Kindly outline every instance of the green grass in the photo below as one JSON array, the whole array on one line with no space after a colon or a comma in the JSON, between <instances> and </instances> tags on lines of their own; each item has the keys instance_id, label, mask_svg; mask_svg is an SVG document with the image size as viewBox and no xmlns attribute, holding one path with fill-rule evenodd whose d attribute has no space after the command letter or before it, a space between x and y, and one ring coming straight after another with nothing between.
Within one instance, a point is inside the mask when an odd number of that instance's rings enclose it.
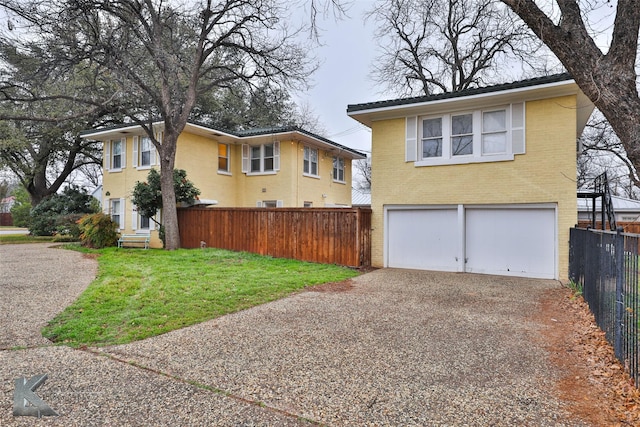
<instances>
[{"instance_id":1,"label":"green grass","mask_svg":"<svg viewBox=\"0 0 640 427\"><path fill-rule=\"evenodd\" d=\"M10 244L33 243L39 243L54 242L55 236L33 236L21 234L8 234L6 235L0 235L0 244Z\"/></svg>"},{"instance_id":2,"label":"green grass","mask_svg":"<svg viewBox=\"0 0 640 427\"><path fill-rule=\"evenodd\" d=\"M81 249L85 252L98 254L99 270L96 279L75 302L43 328L43 335L53 341L73 346L121 344L143 339L281 298L307 286L343 280L358 275L356 271L343 267L267 257L254 254L214 249L183 249L174 251L107 248L96 251Z\"/></svg>"}]
</instances>

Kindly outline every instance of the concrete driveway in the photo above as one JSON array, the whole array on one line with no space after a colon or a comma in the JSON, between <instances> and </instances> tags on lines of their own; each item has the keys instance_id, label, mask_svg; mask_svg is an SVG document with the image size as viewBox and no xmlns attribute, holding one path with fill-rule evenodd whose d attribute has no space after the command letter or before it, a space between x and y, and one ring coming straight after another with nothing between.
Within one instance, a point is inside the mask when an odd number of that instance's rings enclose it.
<instances>
[{"instance_id":1,"label":"concrete driveway","mask_svg":"<svg viewBox=\"0 0 640 427\"><path fill-rule=\"evenodd\" d=\"M33 418L11 416L15 378L45 373L50 377L37 393L60 415L39 420L37 425L247 425L323 425L534 426L588 426L570 417L554 388L559 376L542 347L541 332L545 326L534 318L543 294L559 286L555 281L386 269L355 277L351 287L324 287L130 345L80 350L44 345L32 327L33 345L15 350L9 343L25 323L2 318L0 361L0 425L34 425ZM12 280L0 282L0 301L11 301L16 294L10 288L17 281L38 290L42 279L34 273L39 260L52 254L68 258L68 272L87 270L80 254L38 246L0 245L0 270L4 275L10 267ZM77 293L79 289L63 284L50 284L46 287L54 294ZM1 308L22 306L22 301L6 302ZM32 309L37 306L38 292L33 292ZM56 309L61 310L67 302L63 297ZM10 261L20 251L20 262Z\"/></svg>"}]
</instances>

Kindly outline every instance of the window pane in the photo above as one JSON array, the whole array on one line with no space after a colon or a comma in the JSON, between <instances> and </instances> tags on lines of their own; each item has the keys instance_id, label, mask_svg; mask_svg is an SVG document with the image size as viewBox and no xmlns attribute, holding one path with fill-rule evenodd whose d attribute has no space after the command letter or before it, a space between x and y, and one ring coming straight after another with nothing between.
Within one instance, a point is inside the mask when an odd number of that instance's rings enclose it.
<instances>
[{"instance_id":1,"label":"window pane","mask_svg":"<svg viewBox=\"0 0 640 427\"><path fill-rule=\"evenodd\" d=\"M227 157L227 154L228 146L225 144L220 143L218 144L219 156L223 157Z\"/></svg>"},{"instance_id":2,"label":"window pane","mask_svg":"<svg viewBox=\"0 0 640 427\"><path fill-rule=\"evenodd\" d=\"M500 132L502 133L485 134L482 138L482 154L489 154L506 153L506 132Z\"/></svg>"},{"instance_id":3,"label":"window pane","mask_svg":"<svg viewBox=\"0 0 640 427\"><path fill-rule=\"evenodd\" d=\"M273 144L268 144L264 145L264 152L265 157L273 157L274 153L274 148Z\"/></svg>"},{"instance_id":4,"label":"window pane","mask_svg":"<svg viewBox=\"0 0 640 427\"><path fill-rule=\"evenodd\" d=\"M223 171L228 171L228 161L226 158L222 157L221 156L218 160L218 170Z\"/></svg>"},{"instance_id":5,"label":"window pane","mask_svg":"<svg viewBox=\"0 0 640 427\"><path fill-rule=\"evenodd\" d=\"M442 139L440 138L435 139L423 140L422 144L423 150L423 158L438 157L442 157Z\"/></svg>"},{"instance_id":6,"label":"window pane","mask_svg":"<svg viewBox=\"0 0 640 427\"><path fill-rule=\"evenodd\" d=\"M150 224L150 220L148 217L142 216L140 218L140 228L143 229L148 229Z\"/></svg>"},{"instance_id":7,"label":"window pane","mask_svg":"<svg viewBox=\"0 0 640 427\"><path fill-rule=\"evenodd\" d=\"M427 119L423 120L423 139L438 137L442 136L442 118L436 118L434 119Z\"/></svg>"},{"instance_id":8,"label":"window pane","mask_svg":"<svg viewBox=\"0 0 640 427\"><path fill-rule=\"evenodd\" d=\"M264 161L264 171L273 171L274 167L274 161L273 157L269 158L265 158Z\"/></svg>"},{"instance_id":9,"label":"window pane","mask_svg":"<svg viewBox=\"0 0 640 427\"><path fill-rule=\"evenodd\" d=\"M452 137L452 155L468 155L473 154L473 136L463 136L461 137Z\"/></svg>"},{"instance_id":10,"label":"window pane","mask_svg":"<svg viewBox=\"0 0 640 427\"><path fill-rule=\"evenodd\" d=\"M251 149L251 172L260 172L261 170L261 146L252 146Z\"/></svg>"},{"instance_id":11,"label":"window pane","mask_svg":"<svg viewBox=\"0 0 640 427\"><path fill-rule=\"evenodd\" d=\"M114 169L118 169L121 168L121 155L118 154L113 156L112 164L112 168Z\"/></svg>"},{"instance_id":12,"label":"window pane","mask_svg":"<svg viewBox=\"0 0 640 427\"><path fill-rule=\"evenodd\" d=\"M483 112L483 132L497 132L506 130L506 110L499 110L501 111Z\"/></svg>"},{"instance_id":13,"label":"window pane","mask_svg":"<svg viewBox=\"0 0 640 427\"><path fill-rule=\"evenodd\" d=\"M303 165L303 173L307 173L308 174L310 170L310 163L308 159L305 159Z\"/></svg>"},{"instance_id":14,"label":"window pane","mask_svg":"<svg viewBox=\"0 0 640 427\"><path fill-rule=\"evenodd\" d=\"M149 166L150 164L150 152L148 151L143 151L141 154L141 166Z\"/></svg>"},{"instance_id":15,"label":"window pane","mask_svg":"<svg viewBox=\"0 0 640 427\"><path fill-rule=\"evenodd\" d=\"M113 147L112 151L114 155L120 155L122 150L122 145L121 141L114 141L113 143Z\"/></svg>"},{"instance_id":16,"label":"window pane","mask_svg":"<svg viewBox=\"0 0 640 427\"><path fill-rule=\"evenodd\" d=\"M311 163L311 174L313 175L317 175L318 173L317 166L318 168L317 162L313 163Z\"/></svg>"},{"instance_id":17,"label":"window pane","mask_svg":"<svg viewBox=\"0 0 640 427\"><path fill-rule=\"evenodd\" d=\"M464 115L452 116L452 135L456 135L473 134L472 114L466 114Z\"/></svg>"}]
</instances>

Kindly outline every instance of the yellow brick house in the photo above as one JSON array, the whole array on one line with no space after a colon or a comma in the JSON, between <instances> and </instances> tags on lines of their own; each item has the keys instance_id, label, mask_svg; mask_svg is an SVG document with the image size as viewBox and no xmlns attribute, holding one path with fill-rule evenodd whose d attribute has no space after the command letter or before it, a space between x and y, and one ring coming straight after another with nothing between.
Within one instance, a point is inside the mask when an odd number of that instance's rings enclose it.
<instances>
[{"instance_id":1,"label":"yellow brick house","mask_svg":"<svg viewBox=\"0 0 640 427\"><path fill-rule=\"evenodd\" d=\"M568 74L562 74L505 84L423 97L349 105L347 115L372 129L372 262L374 266L505 275L565 280L568 276L569 229L577 223L576 167L577 141L594 107Z\"/></svg>"},{"instance_id":2,"label":"yellow brick house","mask_svg":"<svg viewBox=\"0 0 640 427\"><path fill-rule=\"evenodd\" d=\"M338 207L351 205L352 179L352 160L366 158L364 154L297 127L259 129L237 132L222 131L198 124L188 123L177 142L176 168L187 170L187 176L201 192L198 203L202 205L224 207ZM151 247L162 247L153 222L139 215L130 199L135 182L145 181L150 168L159 168L156 150L142 128L136 125L124 125L84 132L83 138L103 142L103 169L102 206L120 226L120 233L151 234ZM162 138L163 121L152 125L157 137Z\"/></svg>"}]
</instances>

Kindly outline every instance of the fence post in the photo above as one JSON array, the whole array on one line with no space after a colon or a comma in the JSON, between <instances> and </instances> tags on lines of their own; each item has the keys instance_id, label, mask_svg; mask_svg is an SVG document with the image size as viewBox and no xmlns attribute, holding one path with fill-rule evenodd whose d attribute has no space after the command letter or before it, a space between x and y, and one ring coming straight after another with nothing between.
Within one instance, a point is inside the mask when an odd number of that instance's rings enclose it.
<instances>
[{"instance_id":1,"label":"fence post","mask_svg":"<svg viewBox=\"0 0 640 427\"><path fill-rule=\"evenodd\" d=\"M622 336L624 308L623 293L625 278L625 265L623 229L621 227L616 230L615 241L616 271L616 292L615 315L615 331L614 348L615 354L618 360L623 360L623 343Z\"/></svg>"}]
</instances>

